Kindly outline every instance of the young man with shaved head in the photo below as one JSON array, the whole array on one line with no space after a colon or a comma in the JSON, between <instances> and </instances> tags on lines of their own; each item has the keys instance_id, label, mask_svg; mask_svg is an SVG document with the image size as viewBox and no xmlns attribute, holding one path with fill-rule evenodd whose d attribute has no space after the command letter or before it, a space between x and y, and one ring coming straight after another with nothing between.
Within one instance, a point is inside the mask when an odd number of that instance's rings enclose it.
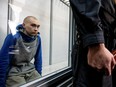
<instances>
[{"instance_id":1,"label":"young man with shaved head","mask_svg":"<svg viewBox=\"0 0 116 87\"><path fill-rule=\"evenodd\" d=\"M16 87L26 83L32 81L41 77L42 67L42 55L41 40L40 36L39 31L40 24L37 18L33 16L28 16L24 19L23 24L21 24L16 27L17 31L17 33L15 35L9 34L6 38L2 47L0 51L0 87ZM31 62L31 61L34 57L34 63Z\"/></svg>"}]
</instances>

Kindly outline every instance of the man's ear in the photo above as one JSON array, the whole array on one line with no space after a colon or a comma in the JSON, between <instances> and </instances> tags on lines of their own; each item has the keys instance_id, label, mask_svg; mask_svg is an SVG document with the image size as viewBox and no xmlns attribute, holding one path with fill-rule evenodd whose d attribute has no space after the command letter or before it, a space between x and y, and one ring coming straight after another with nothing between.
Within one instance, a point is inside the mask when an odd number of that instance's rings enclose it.
<instances>
[{"instance_id":1,"label":"man's ear","mask_svg":"<svg viewBox=\"0 0 116 87\"><path fill-rule=\"evenodd\" d=\"M22 26L25 28L25 24L23 22Z\"/></svg>"}]
</instances>

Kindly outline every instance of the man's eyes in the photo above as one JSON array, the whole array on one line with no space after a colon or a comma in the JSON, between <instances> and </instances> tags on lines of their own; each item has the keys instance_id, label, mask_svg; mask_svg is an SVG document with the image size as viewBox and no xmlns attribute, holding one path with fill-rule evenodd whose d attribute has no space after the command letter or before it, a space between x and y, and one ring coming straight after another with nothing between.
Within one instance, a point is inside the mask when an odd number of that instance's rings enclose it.
<instances>
[{"instance_id":1,"label":"man's eyes","mask_svg":"<svg viewBox=\"0 0 116 87\"><path fill-rule=\"evenodd\" d=\"M36 27L39 28L40 26L41 25L31 24L32 27Z\"/></svg>"}]
</instances>

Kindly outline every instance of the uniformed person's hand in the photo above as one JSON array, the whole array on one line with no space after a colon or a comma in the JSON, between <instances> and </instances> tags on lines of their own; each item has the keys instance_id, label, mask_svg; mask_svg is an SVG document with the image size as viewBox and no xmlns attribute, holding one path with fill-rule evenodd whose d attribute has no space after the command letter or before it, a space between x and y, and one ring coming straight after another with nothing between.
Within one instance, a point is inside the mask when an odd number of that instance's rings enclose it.
<instances>
[{"instance_id":1,"label":"uniformed person's hand","mask_svg":"<svg viewBox=\"0 0 116 87\"><path fill-rule=\"evenodd\" d=\"M90 46L88 48L88 55L87 56L88 60L88 64L93 67L98 69L99 70L105 70L105 72L107 75L111 75L111 73L116 63L116 62L112 53L106 48L104 44L98 44Z\"/></svg>"}]
</instances>

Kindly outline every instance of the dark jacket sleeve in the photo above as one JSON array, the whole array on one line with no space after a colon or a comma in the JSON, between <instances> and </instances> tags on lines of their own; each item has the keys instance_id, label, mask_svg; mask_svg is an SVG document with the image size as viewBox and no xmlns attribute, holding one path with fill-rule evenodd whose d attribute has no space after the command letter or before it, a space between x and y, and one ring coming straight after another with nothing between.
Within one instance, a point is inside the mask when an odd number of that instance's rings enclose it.
<instances>
[{"instance_id":1,"label":"dark jacket sleeve","mask_svg":"<svg viewBox=\"0 0 116 87\"><path fill-rule=\"evenodd\" d=\"M81 33L81 37L83 42L83 46L86 47L92 44L100 43L104 43L104 38L103 31L99 25L101 22L100 18L99 17L99 13L101 5L101 1L103 0L70 0L70 4L73 12L74 13L74 17L75 17L77 22L79 23L81 27L79 31Z\"/></svg>"},{"instance_id":2,"label":"dark jacket sleeve","mask_svg":"<svg viewBox=\"0 0 116 87\"><path fill-rule=\"evenodd\" d=\"M0 51L0 87L5 87L5 82L7 77L7 73L9 65L9 57L10 57L9 53L10 49L9 48L12 44L13 46L13 39L12 34L9 34L4 41L4 43Z\"/></svg>"},{"instance_id":3,"label":"dark jacket sleeve","mask_svg":"<svg viewBox=\"0 0 116 87\"><path fill-rule=\"evenodd\" d=\"M35 62L34 62L36 70L37 70L40 75L42 74L42 50L41 39L39 35L38 38L38 46L37 51L35 57Z\"/></svg>"}]
</instances>

